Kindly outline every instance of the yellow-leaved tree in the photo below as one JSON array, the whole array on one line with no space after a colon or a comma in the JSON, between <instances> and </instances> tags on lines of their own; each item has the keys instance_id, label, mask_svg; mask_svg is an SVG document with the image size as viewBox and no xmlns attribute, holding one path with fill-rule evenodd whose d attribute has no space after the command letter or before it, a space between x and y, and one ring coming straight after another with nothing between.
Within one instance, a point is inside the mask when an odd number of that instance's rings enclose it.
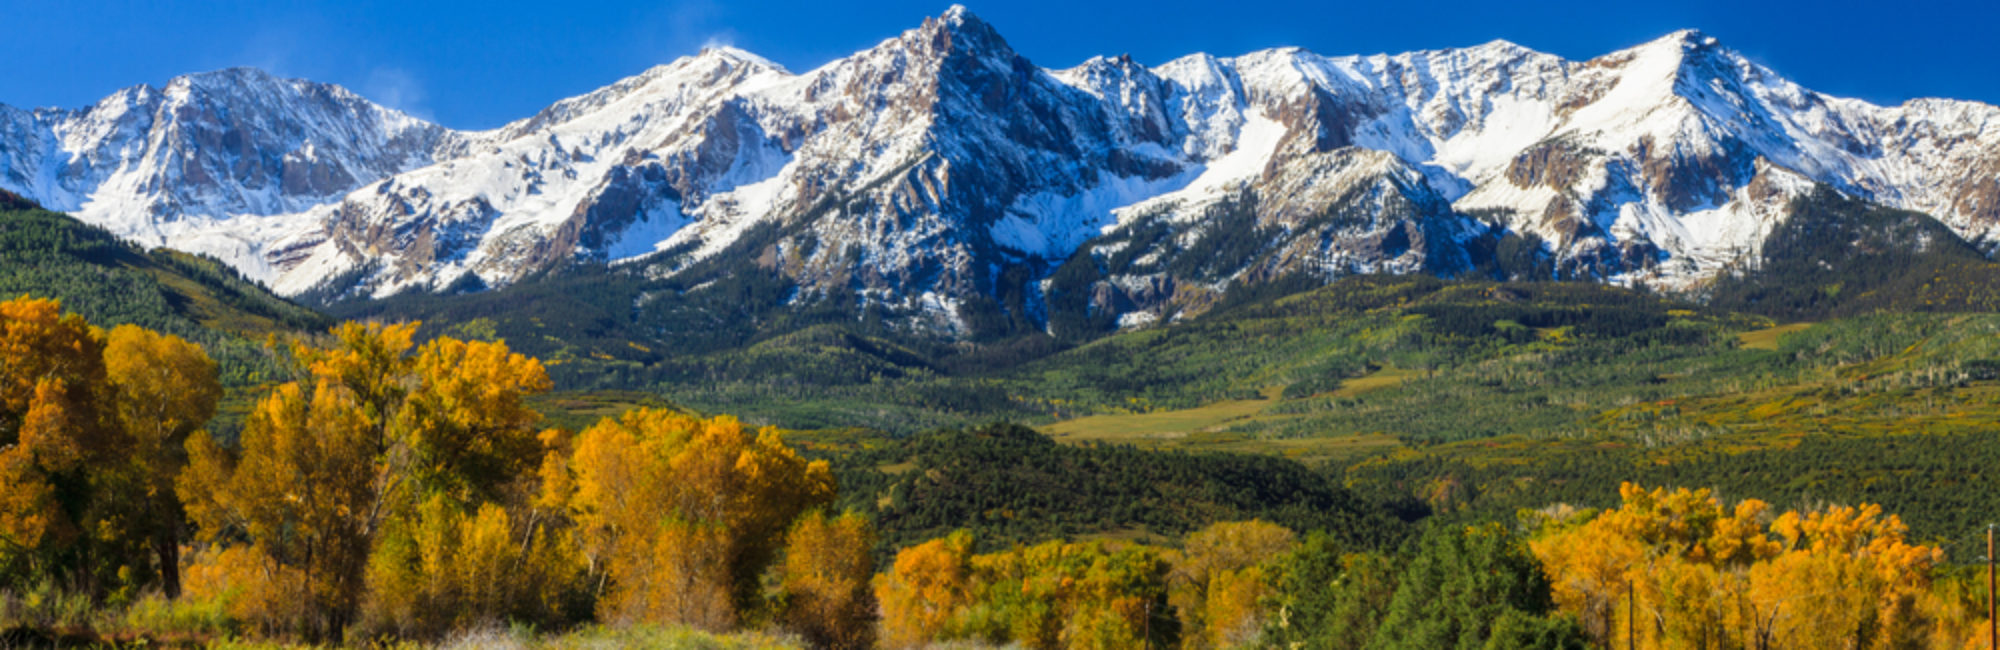
<instances>
[{"instance_id":1,"label":"yellow-leaved tree","mask_svg":"<svg viewBox=\"0 0 2000 650\"><path fill-rule=\"evenodd\" d=\"M62 316L60 302L21 298L0 303L0 586L23 581L50 581L91 596L132 593L155 579L170 598L179 592L179 542L183 519L172 481L184 463L182 441L212 418L221 391L213 362L199 346L178 338L126 324L104 333L74 314Z\"/></svg>"},{"instance_id":2,"label":"yellow-leaved tree","mask_svg":"<svg viewBox=\"0 0 2000 650\"><path fill-rule=\"evenodd\" d=\"M89 469L111 458L119 435L103 408L108 399L101 342L81 316L62 314L59 302L24 297L0 303L0 575L21 576L66 573L87 588L95 587L89 559L63 556L88 552L88 544L71 544L85 533L88 502L57 495L90 493Z\"/></svg>"},{"instance_id":3,"label":"yellow-leaved tree","mask_svg":"<svg viewBox=\"0 0 2000 650\"><path fill-rule=\"evenodd\" d=\"M297 342L291 348L304 376L276 388L259 403L245 423L238 453L228 453L200 434L189 439L190 464L179 480L190 516L211 545L247 538L254 553L236 563L262 565L245 578L283 582L250 589L297 605L283 610L238 612L269 627L317 639L340 639L362 606L369 582L400 586L410 574L423 571L425 558L468 555L435 545L448 543L460 551L467 538L421 532L457 529L467 521L489 538L508 527L509 567L526 568L541 527L480 510L486 504L526 506L535 489L532 472L540 453L536 414L524 405L525 396L550 387L541 363L509 351L505 344L436 339L413 351L414 323L392 325L348 323L335 327L326 345ZM478 601L455 599L422 601L470 608ZM428 616L457 619L459 611L421 610ZM463 568L453 575L477 577L480 572ZM410 593L382 591L393 601ZM389 617L388 627L412 624Z\"/></svg>"},{"instance_id":4,"label":"yellow-leaved tree","mask_svg":"<svg viewBox=\"0 0 2000 650\"><path fill-rule=\"evenodd\" d=\"M1274 595L1275 563L1296 547L1296 533L1282 526L1259 520L1239 522L1218 522L1186 536L1181 552L1170 557L1169 600L1181 619L1182 646L1192 648L1229 647L1249 641L1262 624L1265 604Z\"/></svg>"},{"instance_id":5,"label":"yellow-leaved tree","mask_svg":"<svg viewBox=\"0 0 2000 650\"><path fill-rule=\"evenodd\" d=\"M925 645L945 635L951 619L972 602L971 563L973 539L969 532L960 530L945 538L935 539L899 550L889 572L875 578L874 590L881 607L883 644L891 648L907 648Z\"/></svg>"},{"instance_id":6,"label":"yellow-leaved tree","mask_svg":"<svg viewBox=\"0 0 2000 650\"><path fill-rule=\"evenodd\" d=\"M157 558L162 590L168 598L177 598L181 593L180 550L184 535L185 516L174 481L186 464L185 441L212 418L223 390L216 376L216 364L199 346L179 338L123 324L109 331L104 356L108 379L117 392L116 418L132 445L129 466L133 476L129 501L149 514L144 531Z\"/></svg>"},{"instance_id":7,"label":"yellow-leaved tree","mask_svg":"<svg viewBox=\"0 0 2000 650\"><path fill-rule=\"evenodd\" d=\"M1938 548L1906 543L1901 521L1873 506L1828 508L1808 513L1786 512L1772 517L1768 504L1752 499L1728 507L1706 490L1648 490L1628 483L1621 487L1622 507L1600 513L1563 513L1543 518L1541 533L1530 545L1550 576L1556 605L1580 618L1590 639L1605 647L1684 648L1736 647L1747 648L1832 647L1883 648L1922 647L1937 626L1928 610L1931 568L1944 558Z\"/></svg>"},{"instance_id":8,"label":"yellow-leaved tree","mask_svg":"<svg viewBox=\"0 0 2000 650\"><path fill-rule=\"evenodd\" d=\"M230 556L249 570L235 571L220 587L234 583L251 592L271 595L256 604L277 607L272 610L239 610L234 614L260 624L266 631L338 639L359 603L366 557L386 506L379 493L390 480L375 459L381 454L357 395L337 382L320 378L308 385L285 383L259 402L244 424L239 457L232 457L204 435L189 440L190 464L179 481L190 517L208 543L221 546L239 535L250 540L250 554Z\"/></svg>"},{"instance_id":9,"label":"yellow-leaved tree","mask_svg":"<svg viewBox=\"0 0 2000 650\"><path fill-rule=\"evenodd\" d=\"M852 511L834 519L818 511L801 518L787 536L785 556L780 566L781 588L785 598L784 618L788 626L806 638L814 647L856 650L873 647L875 601L869 585L875 572L871 552L876 540L873 528L866 518Z\"/></svg>"},{"instance_id":10,"label":"yellow-leaved tree","mask_svg":"<svg viewBox=\"0 0 2000 650\"><path fill-rule=\"evenodd\" d=\"M741 614L759 603L759 576L769 566L796 517L831 502L835 487L829 466L823 461L806 462L785 445L776 429L748 430L732 417L700 418L664 409L635 409L616 419L606 418L569 441L550 440L551 447L570 450L566 462L544 466L545 505L562 504L574 521L586 558L606 585L598 603L599 617L609 621L664 621L721 631L735 624Z\"/></svg>"},{"instance_id":11,"label":"yellow-leaved tree","mask_svg":"<svg viewBox=\"0 0 2000 650\"><path fill-rule=\"evenodd\" d=\"M1173 617L1166 596L1168 565L1161 549L1132 543L1093 541L1071 543L1058 540L972 557L974 605L963 618L959 632L996 641L1004 640L1039 649L1105 649L1171 646Z\"/></svg>"}]
</instances>

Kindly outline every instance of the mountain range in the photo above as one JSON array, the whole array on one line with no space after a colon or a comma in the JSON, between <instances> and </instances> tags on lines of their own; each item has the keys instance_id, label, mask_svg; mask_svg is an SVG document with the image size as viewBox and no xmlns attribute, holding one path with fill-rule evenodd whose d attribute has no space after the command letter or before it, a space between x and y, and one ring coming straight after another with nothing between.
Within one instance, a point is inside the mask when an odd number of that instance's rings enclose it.
<instances>
[{"instance_id":1,"label":"mountain range","mask_svg":"<svg viewBox=\"0 0 2000 650\"><path fill-rule=\"evenodd\" d=\"M1383 272L1585 279L1698 293L1720 277L1766 265L1765 240L1822 188L1942 223L1908 246L1967 245L1988 254L2000 243L2000 108L1975 102L1920 98L1892 108L1810 92L1699 32L1688 31L1580 62L1499 41L1462 49L1334 58L1290 47L1221 58L1198 53L1149 68L1126 57L1094 58L1070 69L1043 69L1014 51L994 28L960 6L868 49L800 74L736 48L709 48L489 131L455 131L370 102L343 88L238 68L122 90L83 110L0 108L0 186L140 243L213 255L283 294L322 301L498 288L586 263L700 290L728 274L770 273L786 282L782 303L875 306L918 328L955 333L975 331L982 310L1045 326L1065 312L1101 329L1177 319L1212 306L1232 285Z\"/></svg>"}]
</instances>

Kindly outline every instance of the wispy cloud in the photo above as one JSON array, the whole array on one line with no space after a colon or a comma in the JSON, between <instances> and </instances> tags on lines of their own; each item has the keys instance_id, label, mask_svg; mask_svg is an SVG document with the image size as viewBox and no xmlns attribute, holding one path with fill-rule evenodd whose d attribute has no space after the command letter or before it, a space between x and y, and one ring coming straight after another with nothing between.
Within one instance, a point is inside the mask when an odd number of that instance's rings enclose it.
<instances>
[{"instance_id":1,"label":"wispy cloud","mask_svg":"<svg viewBox=\"0 0 2000 650\"><path fill-rule=\"evenodd\" d=\"M633 40L644 49L639 53L653 63L660 63L682 55L692 54L702 48L734 46L739 38L737 32L724 23L729 9L723 4L710 0L690 0L668 4L641 22L639 37Z\"/></svg>"},{"instance_id":2,"label":"wispy cloud","mask_svg":"<svg viewBox=\"0 0 2000 650\"><path fill-rule=\"evenodd\" d=\"M300 71L293 69L296 56L305 42L307 31L284 25L265 25L258 28L242 41L241 50L235 55L233 65L243 65L257 68L282 76L298 75Z\"/></svg>"},{"instance_id":3,"label":"wispy cloud","mask_svg":"<svg viewBox=\"0 0 2000 650\"><path fill-rule=\"evenodd\" d=\"M413 74L399 67L377 67L370 71L360 89L362 95L379 104L404 112L421 119L434 120L425 103L426 95L424 84Z\"/></svg>"}]
</instances>

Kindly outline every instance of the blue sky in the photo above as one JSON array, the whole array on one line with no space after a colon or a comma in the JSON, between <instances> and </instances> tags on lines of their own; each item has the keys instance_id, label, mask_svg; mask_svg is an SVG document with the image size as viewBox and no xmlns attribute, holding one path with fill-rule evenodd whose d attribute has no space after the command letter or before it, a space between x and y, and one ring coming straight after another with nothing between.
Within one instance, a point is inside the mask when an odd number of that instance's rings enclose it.
<instances>
[{"instance_id":1,"label":"blue sky","mask_svg":"<svg viewBox=\"0 0 2000 650\"><path fill-rule=\"evenodd\" d=\"M531 114L556 99L579 94L714 43L739 46L801 71L873 45L946 10L949 1L759 2L702 0L653 2L425 2L418 0L139 2L0 0L0 104L80 107L126 85L161 83L178 74L241 65L347 86L378 101L457 128L488 128ZM1573 1L1530 4L1497 0L1408 2L1261 2L1253 0L1049 1L966 2L1025 55L1043 67L1068 67L1092 55L1128 53L1150 65L1197 51L1226 55L1291 44L1327 54L1362 54L1472 45L1499 38L1578 60L1637 44L1680 28L1698 28L1814 90L1887 104L1930 95L2000 103L2000 50L1995 49L2000 1L1920 0L1897 3L1836 0L1786 3Z\"/></svg>"}]
</instances>

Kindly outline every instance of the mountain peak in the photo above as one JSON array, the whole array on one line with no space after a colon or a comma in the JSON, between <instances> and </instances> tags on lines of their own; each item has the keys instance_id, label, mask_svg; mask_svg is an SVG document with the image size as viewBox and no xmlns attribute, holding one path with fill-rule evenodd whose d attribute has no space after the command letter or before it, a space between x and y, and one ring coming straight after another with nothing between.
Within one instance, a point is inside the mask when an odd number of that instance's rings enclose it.
<instances>
[{"instance_id":1,"label":"mountain peak","mask_svg":"<svg viewBox=\"0 0 2000 650\"><path fill-rule=\"evenodd\" d=\"M716 58L763 67L782 72L790 73L784 66L754 53L728 45L711 45L702 47L696 58Z\"/></svg>"},{"instance_id":2,"label":"mountain peak","mask_svg":"<svg viewBox=\"0 0 2000 650\"><path fill-rule=\"evenodd\" d=\"M1539 54L1536 50L1505 39L1497 39L1469 48L1470 51L1488 56L1495 56L1503 58L1514 58L1529 55Z\"/></svg>"},{"instance_id":3,"label":"mountain peak","mask_svg":"<svg viewBox=\"0 0 2000 650\"><path fill-rule=\"evenodd\" d=\"M169 81L168 87L184 85L205 87L226 86L264 85L286 81L262 69L248 66L238 66L178 76Z\"/></svg>"},{"instance_id":4,"label":"mountain peak","mask_svg":"<svg viewBox=\"0 0 2000 650\"><path fill-rule=\"evenodd\" d=\"M942 51L970 53L981 56L996 55L1011 57L1014 53L1011 48L995 29L962 5L953 5L942 15L933 19L927 19L921 32Z\"/></svg>"},{"instance_id":5,"label":"mountain peak","mask_svg":"<svg viewBox=\"0 0 2000 650\"><path fill-rule=\"evenodd\" d=\"M1630 51L1689 53L1721 48L1719 40L1696 29L1689 28L1675 31L1634 48Z\"/></svg>"}]
</instances>

